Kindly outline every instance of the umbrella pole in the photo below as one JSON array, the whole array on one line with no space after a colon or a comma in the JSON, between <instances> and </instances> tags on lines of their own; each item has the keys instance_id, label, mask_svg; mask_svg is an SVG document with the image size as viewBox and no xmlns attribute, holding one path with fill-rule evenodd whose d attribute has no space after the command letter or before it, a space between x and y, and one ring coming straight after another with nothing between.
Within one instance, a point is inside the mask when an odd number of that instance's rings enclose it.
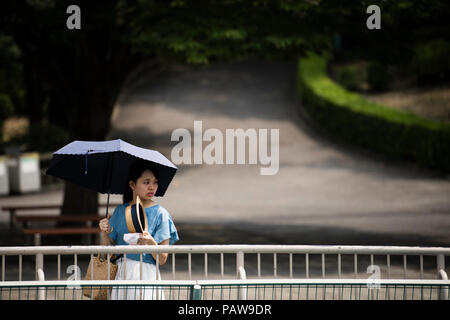
<instances>
[{"instance_id":1,"label":"umbrella pole","mask_svg":"<svg viewBox=\"0 0 450 320\"><path fill-rule=\"evenodd\" d=\"M111 157L111 166L109 178L109 187L107 199L106 214L106 218L110 217L109 216L109 207L110 191L111 185L112 175L114 160L114 152Z\"/></svg>"},{"instance_id":2,"label":"umbrella pole","mask_svg":"<svg viewBox=\"0 0 450 320\"><path fill-rule=\"evenodd\" d=\"M108 192L107 198L106 213L106 218L108 218L109 214L108 216L109 205L110 193Z\"/></svg>"}]
</instances>

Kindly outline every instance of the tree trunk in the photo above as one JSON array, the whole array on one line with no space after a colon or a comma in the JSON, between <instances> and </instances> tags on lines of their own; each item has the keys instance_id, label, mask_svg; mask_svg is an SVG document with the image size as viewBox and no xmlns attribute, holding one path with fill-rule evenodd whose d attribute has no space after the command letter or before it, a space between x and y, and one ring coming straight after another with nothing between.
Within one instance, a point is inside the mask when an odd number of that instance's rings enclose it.
<instances>
[{"instance_id":1,"label":"tree trunk","mask_svg":"<svg viewBox=\"0 0 450 320\"><path fill-rule=\"evenodd\" d=\"M98 91L92 94L88 105L96 105L96 108L78 108L69 119L69 129L71 136L71 140L100 141L104 140L109 131L111 114L113 109L113 103L102 102L108 94ZM67 182L65 183L64 200L61 212L62 215L67 214L97 214L98 210L98 193L83 187Z\"/></svg>"},{"instance_id":2,"label":"tree trunk","mask_svg":"<svg viewBox=\"0 0 450 320\"><path fill-rule=\"evenodd\" d=\"M24 63L31 68L32 73L26 75L29 85L27 89L27 98L33 102L35 93L42 99L50 95L51 119L56 119L61 123L67 122L66 127L70 140L100 141L105 139L109 131L112 111L126 76L139 62L140 56L132 52L130 40L134 29L129 22L133 20L134 6L130 7L131 11L125 8L124 3L117 1L89 1L83 4L83 12L96 13L100 14L84 14L83 19L83 26L81 30L69 31L63 26L67 18L64 13L67 6L65 2L55 2L56 8L38 10L33 6L24 1L14 2L16 7L10 13L14 16L18 11L28 19L17 19L15 27L11 31L23 55ZM66 182L61 214L96 214L98 210L98 193ZM37 102L41 109L30 110L30 116L37 119L42 118L44 100ZM31 89L45 89L49 88L50 92L36 92ZM32 88L31 84L42 84ZM64 118L60 115L65 112Z\"/></svg>"},{"instance_id":3,"label":"tree trunk","mask_svg":"<svg viewBox=\"0 0 450 320\"><path fill-rule=\"evenodd\" d=\"M62 209L62 214L79 215L84 214L88 215L97 214L98 210L98 193L94 191L85 188L66 181L64 191L64 199Z\"/></svg>"},{"instance_id":4,"label":"tree trunk","mask_svg":"<svg viewBox=\"0 0 450 320\"><path fill-rule=\"evenodd\" d=\"M97 192L90 190L69 182L65 182L63 205L61 209L61 215L96 215L98 211L98 196ZM63 240L68 243L84 243L86 240L83 235L66 235ZM56 227L85 227L87 223L77 222L59 222ZM89 242L92 243L92 236L89 234ZM94 224L91 226L95 227L98 226Z\"/></svg>"},{"instance_id":5,"label":"tree trunk","mask_svg":"<svg viewBox=\"0 0 450 320\"><path fill-rule=\"evenodd\" d=\"M25 63L23 72L24 76L24 83L26 91L26 97L27 115L29 119L30 126L37 126L41 125L43 118L43 112L44 102L46 97L46 93L38 76L33 69L28 63Z\"/></svg>"}]
</instances>

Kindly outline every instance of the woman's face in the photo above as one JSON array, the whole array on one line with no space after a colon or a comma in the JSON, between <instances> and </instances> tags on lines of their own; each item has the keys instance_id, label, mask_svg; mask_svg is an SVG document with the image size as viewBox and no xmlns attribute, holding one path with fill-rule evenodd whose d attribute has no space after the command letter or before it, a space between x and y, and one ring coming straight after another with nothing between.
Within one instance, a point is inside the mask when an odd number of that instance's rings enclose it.
<instances>
[{"instance_id":1,"label":"woman's face","mask_svg":"<svg viewBox=\"0 0 450 320\"><path fill-rule=\"evenodd\" d=\"M134 192L134 194L139 196L141 200L150 200L155 194L157 190L158 186L158 182L156 178L152 172L146 169L142 174L137 180L136 182L130 181L130 186Z\"/></svg>"}]
</instances>

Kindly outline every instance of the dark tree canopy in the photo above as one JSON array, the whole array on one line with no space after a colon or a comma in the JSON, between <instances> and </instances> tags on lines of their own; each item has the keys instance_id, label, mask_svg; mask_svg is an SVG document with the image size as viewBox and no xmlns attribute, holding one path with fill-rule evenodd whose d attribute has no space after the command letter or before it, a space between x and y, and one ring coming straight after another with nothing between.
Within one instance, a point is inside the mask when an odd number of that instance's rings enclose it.
<instances>
[{"instance_id":1,"label":"dark tree canopy","mask_svg":"<svg viewBox=\"0 0 450 320\"><path fill-rule=\"evenodd\" d=\"M39 124L45 116L66 127L70 140L103 140L109 131L111 113L127 75L143 60L155 58L163 62L174 61L193 64L203 64L222 59L231 60L254 54L283 56L289 53L304 51L308 42L300 35L307 36L307 29L296 28L296 24L301 20L297 12L284 9L278 2L213 1L79 1L24 0L2 3L0 21L2 32L12 38L20 50L28 114L31 122ZM67 183L64 201L63 212L82 212L89 213L97 211L97 195ZM81 30L70 30L66 29L67 7L76 3L81 9ZM323 42L324 38L316 37L315 42ZM312 4L304 4L307 9Z\"/></svg>"},{"instance_id":2,"label":"dark tree canopy","mask_svg":"<svg viewBox=\"0 0 450 320\"><path fill-rule=\"evenodd\" d=\"M151 59L164 63L178 62L197 65L255 57L282 59L295 59L310 50L331 49L333 34L343 34L344 46L352 46L362 55L400 61L410 53L414 44L437 34L441 37L448 37L448 28L444 15L450 11L448 1L400 0L359 1L351 0L336 1L328 0L228 0L224 1L216 0L97 0L93 1L55 0L17 0L0 3L0 47L15 45L19 52L14 63L20 62L19 72L24 94L22 110L27 114L31 122L39 127L45 119L66 129L69 140L103 140L108 135L112 110L128 75L142 62ZM64 211L96 212L96 195L89 195L85 207L77 199L84 191L73 191L69 188L66 193ZM382 30L370 31L365 26L367 17L366 8L372 4L380 5L382 14ZM66 26L67 6L77 4L81 10L81 30L69 30ZM0 87L0 103L5 106L0 114L7 114L6 105L13 105L17 110L20 103L1 91L18 91L4 86Z\"/></svg>"}]
</instances>

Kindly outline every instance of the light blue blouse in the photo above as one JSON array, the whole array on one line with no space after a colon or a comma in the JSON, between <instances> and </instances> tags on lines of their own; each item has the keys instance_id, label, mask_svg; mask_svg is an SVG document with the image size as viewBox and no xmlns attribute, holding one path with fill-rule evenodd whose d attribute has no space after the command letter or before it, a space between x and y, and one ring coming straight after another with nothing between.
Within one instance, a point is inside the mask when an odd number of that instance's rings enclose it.
<instances>
[{"instance_id":1,"label":"light blue blouse","mask_svg":"<svg viewBox=\"0 0 450 320\"><path fill-rule=\"evenodd\" d=\"M168 211L158 204L156 205L145 209L145 213L147 217L149 234L153 237L158 244L167 239L169 239L170 246L179 240L176 228ZM109 236L115 243L117 245L129 245L123 239L123 235L128 232L127 223L126 225L125 208L129 205L126 203L116 207L109 221L112 231ZM151 254L143 254L143 261L152 264L156 264L156 262ZM138 261L140 260L140 254L127 254L127 259L130 259Z\"/></svg>"}]
</instances>

